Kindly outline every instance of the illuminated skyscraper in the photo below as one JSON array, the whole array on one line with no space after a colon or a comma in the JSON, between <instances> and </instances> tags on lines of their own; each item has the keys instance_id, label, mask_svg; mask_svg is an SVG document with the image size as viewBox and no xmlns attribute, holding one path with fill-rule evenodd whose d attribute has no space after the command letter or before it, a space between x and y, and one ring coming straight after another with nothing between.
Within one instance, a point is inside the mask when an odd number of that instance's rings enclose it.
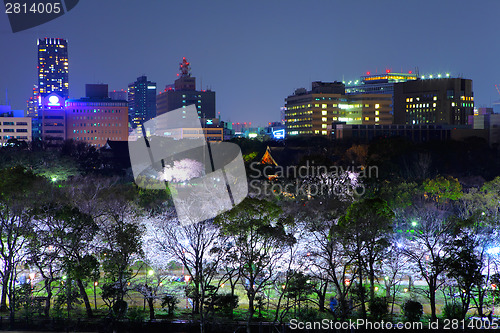
<instances>
[{"instance_id":1,"label":"illuminated skyscraper","mask_svg":"<svg viewBox=\"0 0 500 333\"><path fill-rule=\"evenodd\" d=\"M155 82L148 81L146 76L142 76L128 86L129 119L132 127L136 128L156 116L156 89L157 87Z\"/></svg>"},{"instance_id":2,"label":"illuminated skyscraper","mask_svg":"<svg viewBox=\"0 0 500 333\"><path fill-rule=\"evenodd\" d=\"M65 99L68 98L69 85L68 80L68 55L67 42L65 39L57 38L45 38L38 40L38 86L41 97L44 97L54 92Z\"/></svg>"}]
</instances>

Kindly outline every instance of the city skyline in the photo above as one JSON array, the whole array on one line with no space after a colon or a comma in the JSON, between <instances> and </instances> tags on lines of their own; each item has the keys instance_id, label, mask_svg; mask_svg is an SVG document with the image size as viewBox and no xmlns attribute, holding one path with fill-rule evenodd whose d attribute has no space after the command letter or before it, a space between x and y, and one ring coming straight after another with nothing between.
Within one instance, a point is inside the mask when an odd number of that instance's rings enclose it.
<instances>
[{"instance_id":1,"label":"city skyline","mask_svg":"<svg viewBox=\"0 0 500 333\"><path fill-rule=\"evenodd\" d=\"M186 3L137 3L132 1L110 2L86 1L64 16L38 27L14 34L10 30L6 14L0 20L0 29L3 45L9 45L9 52L3 54L0 82L0 102L5 103L6 88L13 109L26 109L26 102L36 81L36 39L47 37L67 39L69 44L69 98L82 98L85 83L108 83L111 90L126 89L128 84L143 74L156 83L159 91L176 79L179 61L184 55L192 64L192 73L198 80L197 88L210 88L217 93L217 110L228 122L250 122L259 125L278 120L285 98L301 87L309 89L312 81L356 80L367 72L383 72L387 69L396 72L419 69L421 75L444 73L472 79L476 107L488 106L500 98L494 86L500 82L500 69L496 64L495 54L500 53L494 26L500 3L486 0L479 6L463 1L452 1L403 3L392 1L343 3L335 1L317 1L309 3L303 1L238 3L193 1Z\"/></svg>"}]
</instances>

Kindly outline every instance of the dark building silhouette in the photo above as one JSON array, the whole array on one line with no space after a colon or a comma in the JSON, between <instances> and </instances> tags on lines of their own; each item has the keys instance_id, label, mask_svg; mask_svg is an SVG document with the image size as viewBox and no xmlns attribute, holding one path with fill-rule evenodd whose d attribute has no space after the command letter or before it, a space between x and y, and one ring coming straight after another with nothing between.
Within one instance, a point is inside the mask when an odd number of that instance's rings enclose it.
<instances>
[{"instance_id":1,"label":"dark building silhouette","mask_svg":"<svg viewBox=\"0 0 500 333\"><path fill-rule=\"evenodd\" d=\"M196 91L196 78L191 76L189 64L184 57L183 61L180 65L180 75L173 85L167 85L166 89L156 97L156 110L157 116L173 110L194 104L200 118L216 118L215 101L215 92L207 90Z\"/></svg>"},{"instance_id":2,"label":"dark building silhouette","mask_svg":"<svg viewBox=\"0 0 500 333\"><path fill-rule=\"evenodd\" d=\"M464 125L468 123L468 117L473 114L474 106L474 102L472 86L472 80L460 78L439 78L435 79L420 79L394 84L394 124L401 124L415 125L420 124L439 124Z\"/></svg>"},{"instance_id":3,"label":"dark building silhouette","mask_svg":"<svg viewBox=\"0 0 500 333\"><path fill-rule=\"evenodd\" d=\"M157 87L156 82L148 81L146 76L140 76L134 83L129 84L128 88L129 120L132 128L136 128L156 116L156 91Z\"/></svg>"},{"instance_id":4,"label":"dark building silhouette","mask_svg":"<svg viewBox=\"0 0 500 333\"><path fill-rule=\"evenodd\" d=\"M38 84L39 94L43 97L50 95L52 93L56 93L64 99L68 98L69 94L68 68L68 44L65 39L57 38L46 38L38 40Z\"/></svg>"}]
</instances>

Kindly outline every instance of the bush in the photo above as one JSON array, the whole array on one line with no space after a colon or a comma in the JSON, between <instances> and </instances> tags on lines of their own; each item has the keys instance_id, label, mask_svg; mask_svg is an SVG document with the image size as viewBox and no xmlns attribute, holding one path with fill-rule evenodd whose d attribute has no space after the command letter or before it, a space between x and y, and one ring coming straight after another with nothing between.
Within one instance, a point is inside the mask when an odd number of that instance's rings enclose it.
<instances>
[{"instance_id":1,"label":"bush","mask_svg":"<svg viewBox=\"0 0 500 333\"><path fill-rule=\"evenodd\" d=\"M127 312L127 318L131 320L133 322L144 322L146 318L147 315L145 311L139 307L131 307Z\"/></svg>"},{"instance_id":2,"label":"bush","mask_svg":"<svg viewBox=\"0 0 500 333\"><path fill-rule=\"evenodd\" d=\"M369 307L371 315L374 319L379 321L380 320L384 318L389 312L388 307L388 303L385 297L375 297L370 303Z\"/></svg>"},{"instance_id":3,"label":"bush","mask_svg":"<svg viewBox=\"0 0 500 333\"><path fill-rule=\"evenodd\" d=\"M161 305L163 308L167 307L168 315L169 316L173 316L176 305L180 301L177 296L173 295L169 295L167 294L162 298L162 302Z\"/></svg>"},{"instance_id":4,"label":"bush","mask_svg":"<svg viewBox=\"0 0 500 333\"><path fill-rule=\"evenodd\" d=\"M464 315L463 315L461 306L459 304L455 303L447 303L443 308L443 318L448 319L457 319L459 320L464 319Z\"/></svg>"},{"instance_id":5,"label":"bush","mask_svg":"<svg viewBox=\"0 0 500 333\"><path fill-rule=\"evenodd\" d=\"M409 322L416 322L420 321L423 314L423 307L421 303L417 301L412 300L408 300L403 306L403 311L405 319Z\"/></svg>"},{"instance_id":6,"label":"bush","mask_svg":"<svg viewBox=\"0 0 500 333\"><path fill-rule=\"evenodd\" d=\"M214 309L224 315L227 316L231 317L234 309L238 307L239 299L240 298L236 295L226 294L218 294L213 296L212 300Z\"/></svg>"}]
</instances>

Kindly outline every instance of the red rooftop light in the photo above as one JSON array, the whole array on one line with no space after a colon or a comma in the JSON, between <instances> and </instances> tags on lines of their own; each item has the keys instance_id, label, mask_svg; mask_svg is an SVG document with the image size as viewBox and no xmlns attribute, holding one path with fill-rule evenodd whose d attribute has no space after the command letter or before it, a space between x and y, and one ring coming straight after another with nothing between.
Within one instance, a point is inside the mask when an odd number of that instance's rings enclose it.
<instances>
[{"instance_id":1,"label":"red rooftop light","mask_svg":"<svg viewBox=\"0 0 500 333\"><path fill-rule=\"evenodd\" d=\"M386 69L386 73L390 73L390 70L388 69Z\"/></svg>"},{"instance_id":2,"label":"red rooftop light","mask_svg":"<svg viewBox=\"0 0 500 333\"><path fill-rule=\"evenodd\" d=\"M369 70L368 72L367 70L366 75L370 75L371 74Z\"/></svg>"}]
</instances>

